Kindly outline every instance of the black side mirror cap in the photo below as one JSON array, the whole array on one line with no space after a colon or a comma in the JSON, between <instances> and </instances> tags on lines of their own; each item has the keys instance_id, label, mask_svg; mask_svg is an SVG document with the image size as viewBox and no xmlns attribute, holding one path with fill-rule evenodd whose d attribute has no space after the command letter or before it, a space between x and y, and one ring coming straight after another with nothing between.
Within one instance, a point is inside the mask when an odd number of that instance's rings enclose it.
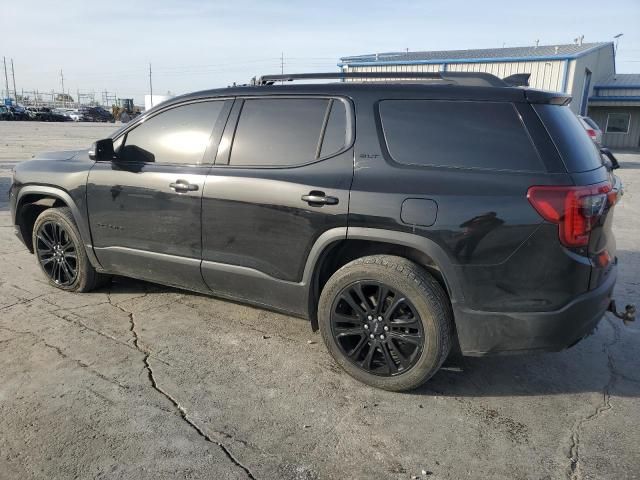
<instances>
[{"instance_id":1,"label":"black side mirror cap","mask_svg":"<svg viewBox=\"0 0 640 480\"><path fill-rule=\"evenodd\" d=\"M605 147L601 147L600 149L600 153L607 159L610 164L611 171L620 168L620 166L617 160L613 154L609 149Z\"/></svg>"},{"instance_id":2,"label":"black side mirror cap","mask_svg":"<svg viewBox=\"0 0 640 480\"><path fill-rule=\"evenodd\" d=\"M93 160L100 161L112 161L115 157L113 141L110 137L106 139L99 140L94 143L89 151L89 158Z\"/></svg>"}]
</instances>

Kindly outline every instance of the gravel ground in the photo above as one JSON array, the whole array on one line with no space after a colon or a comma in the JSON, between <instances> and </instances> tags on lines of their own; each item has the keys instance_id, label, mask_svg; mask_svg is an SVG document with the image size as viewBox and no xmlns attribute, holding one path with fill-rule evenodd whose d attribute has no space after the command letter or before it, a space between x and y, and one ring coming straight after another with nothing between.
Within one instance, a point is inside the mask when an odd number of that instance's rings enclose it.
<instances>
[{"instance_id":1,"label":"gravel ground","mask_svg":"<svg viewBox=\"0 0 640 480\"><path fill-rule=\"evenodd\" d=\"M284 479L349 478L430 479L491 478L559 479L563 478L624 479L640 477L640 324L625 327L613 317L604 318L595 334L568 351L537 355L466 359L464 372L441 371L422 390L402 395L364 387L337 368L306 321L195 294L131 280L117 279L110 287L88 294L68 294L47 286L33 258L13 235L6 195L12 165L35 152L86 146L113 131L113 125L0 122L0 479L98 478L102 479L227 478ZM621 266L616 295L620 304L637 302L640 289L640 154L619 154L626 194L616 209L615 225Z\"/></svg>"}]
</instances>

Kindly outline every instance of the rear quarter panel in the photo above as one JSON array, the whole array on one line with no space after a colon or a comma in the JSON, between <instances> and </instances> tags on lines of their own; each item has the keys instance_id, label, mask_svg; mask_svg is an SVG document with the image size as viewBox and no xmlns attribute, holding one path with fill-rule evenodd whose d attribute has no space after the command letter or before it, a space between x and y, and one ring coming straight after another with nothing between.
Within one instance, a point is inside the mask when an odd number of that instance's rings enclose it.
<instances>
[{"instance_id":1,"label":"rear quarter panel","mask_svg":"<svg viewBox=\"0 0 640 480\"><path fill-rule=\"evenodd\" d=\"M382 136L375 112L376 98L371 97L358 102L357 116L358 134L355 147L354 179L351 193L349 227L366 227L412 233L426 238L435 243L444 253L447 261L453 266L462 290L458 300L469 308L493 311L529 311L554 309L581 289L585 289L589 278L588 267L578 274L581 278L578 286L566 280L565 270L575 267L559 244L556 226L546 225L527 200L527 189L532 185L572 184L572 179L566 174L498 171L441 167L415 167L395 163L379 140ZM408 198L430 199L437 203L436 222L431 226L409 225L401 220L401 205Z\"/></svg>"}]
</instances>

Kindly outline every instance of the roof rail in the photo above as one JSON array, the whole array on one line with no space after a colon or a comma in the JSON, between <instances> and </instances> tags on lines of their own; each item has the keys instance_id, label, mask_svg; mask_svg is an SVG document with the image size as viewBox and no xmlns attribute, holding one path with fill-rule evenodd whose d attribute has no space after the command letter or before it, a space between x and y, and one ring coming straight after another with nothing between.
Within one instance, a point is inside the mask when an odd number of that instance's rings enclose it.
<instances>
[{"instance_id":1,"label":"roof rail","mask_svg":"<svg viewBox=\"0 0 640 480\"><path fill-rule=\"evenodd\" d=\"M427 80L445 81L459 85L472 86L506 87L511 85L491 74L480 72L325 72L319 73L285 74L263 75L256 80L252 80L253 85L272 85L277 81L316 80L338 79L340 80L355 79L366 79L387 81L410 80L414 81Z\"/></svg>"}]
</instances>

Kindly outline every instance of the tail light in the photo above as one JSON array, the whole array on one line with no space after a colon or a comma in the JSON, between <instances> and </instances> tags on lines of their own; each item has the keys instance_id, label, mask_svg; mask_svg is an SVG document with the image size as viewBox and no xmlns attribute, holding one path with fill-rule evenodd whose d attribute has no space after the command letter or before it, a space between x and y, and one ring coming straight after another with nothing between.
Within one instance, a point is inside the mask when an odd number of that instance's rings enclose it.
<instances>
[{"instance_id":1,"label":"tail light","mask_svg":"<svg viewBox=\"0 0 640 480\"><path fill-rule=\"evenodd\" d=\"M596 133L595 130L591 129L586 129L587 134L593 139L597 138L596 137Z\"/></svg>"},{"instance_id":2,"label":"tail light","mask_svg":"<svg viewBox=\"0 0 640 480\"><path fill-rule=\"evenodd\" d=\"M527 198L534 208L546 221L557 224L559 228L559 237L562 244L568 247L583 247L588 245L590 232L596 224L608 205L613 205L616 201L616 193L609 182L604 182L598 184L583 186L533 186L528 189Z\"/></svg>"}]
</instances>

